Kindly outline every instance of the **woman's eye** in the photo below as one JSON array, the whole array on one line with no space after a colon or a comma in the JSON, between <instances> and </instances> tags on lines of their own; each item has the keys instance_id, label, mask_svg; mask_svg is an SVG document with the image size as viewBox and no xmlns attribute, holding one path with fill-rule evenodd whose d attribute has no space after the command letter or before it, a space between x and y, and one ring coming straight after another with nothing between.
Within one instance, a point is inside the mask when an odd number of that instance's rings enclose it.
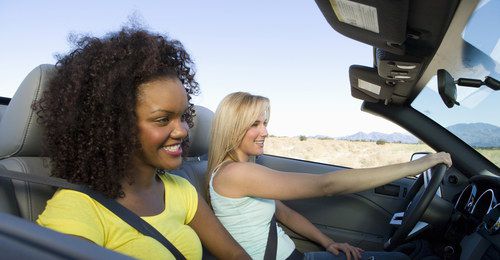
<instances>
[{"instance_id":1,"label":"woman's eye","mask_svg":"<svg viewBox=\"0 0 500 260\"><path fill-rule=\"evenodd\" d=\"M158 123L159 123L163 124L168 122L169 120L169 118L167 117L161 117L163 118L159 118L155 121Z\"/></svg>"}]
</instances>

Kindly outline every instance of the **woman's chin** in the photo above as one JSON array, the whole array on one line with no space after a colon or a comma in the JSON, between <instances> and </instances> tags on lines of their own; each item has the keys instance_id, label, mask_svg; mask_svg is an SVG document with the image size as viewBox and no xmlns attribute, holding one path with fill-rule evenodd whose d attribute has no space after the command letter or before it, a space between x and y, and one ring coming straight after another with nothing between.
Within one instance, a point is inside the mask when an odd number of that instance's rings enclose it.
<instances>
[{"instance_id":1,"label":"woman's chin","mask_svg":"<svg viewBox=\"0 0 500 260\"><path fill-rule=\"evenodd\" d=\"M162 163L161 165L162 169L167 170L172 170L176 169L180 167L182 163L182 158L177 159L179 160L171 160L167 163Z\"/></svg>"},{"instance_id":2,"label":"woman's chin","mask_svg":"<svg viewBox=\"0 0 500 260\"><path fill-rule=\"evenodd\" d=\"M263 154L265 152L262 150L258 150L260 151L256 151L256 152L251 155L253 156L259 156Z\"/></svg>"}]
</instances>

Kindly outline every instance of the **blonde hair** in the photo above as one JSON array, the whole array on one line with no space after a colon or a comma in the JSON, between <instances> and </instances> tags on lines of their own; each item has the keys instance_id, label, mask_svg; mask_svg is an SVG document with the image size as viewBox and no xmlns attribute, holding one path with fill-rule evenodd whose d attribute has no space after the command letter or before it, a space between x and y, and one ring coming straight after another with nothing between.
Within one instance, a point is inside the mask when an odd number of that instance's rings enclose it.
<instances>
[{"instance_id":1,"label":"blonde hair","mask_svg":"<svg viewBox=\"0 0 500 260\"><path fill-rule=\"evenodd\" d=\"M267 121L269 119L270 111L270 103L268 98L244 92L236 92L228 95L221 101L215 113L212 123L210 144L208 152L208 164L206 176L206 186L208 196L208 185L212 172L227 158L233 161L238 161L236 151L247 131L258 118L260 116L264 114Z\"/></svg>"}]
</instances>

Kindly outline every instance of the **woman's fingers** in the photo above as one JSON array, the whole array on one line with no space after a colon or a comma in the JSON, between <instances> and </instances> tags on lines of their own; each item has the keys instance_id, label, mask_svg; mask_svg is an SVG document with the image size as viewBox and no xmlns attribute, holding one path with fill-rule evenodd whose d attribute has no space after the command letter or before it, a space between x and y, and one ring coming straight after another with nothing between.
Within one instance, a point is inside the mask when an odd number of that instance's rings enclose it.
<instances>
[{"instance_id":1,"label":"woman's fingers","mask_svg":"<svg viewBox=\"0 0 500 260\"><path fill-rule=\"evenodd\" d=\"M339 250L332 245L331 245L326 248L327 250L328 251L334 254L334 255L338 255L339 254Z\"/></svg>"},{"instance_id":2,"label":"woman's fingers","mask_svg":"<svg viewBox=\"0 0 500 260\"><path fill-rule=\"evenodd\" d=\"M362 249L357 247L353 247L356 249L356 253L357 253L359 259L363 258L362 257L361 254L365 251Z\"/></svg>"},{"instance_id":3,"label":"woman's fingers","mask_svg":"<svg viewBox=\"0 0 500 260\"><path fill-rule=\"evenodd\" d=\"M444 156L444 160L443 162L449 167L451 167L452 164L451 155L448 153L443 152Z\"/></svg>"},{"instance_id":4,"label":"woman's fingers","mask_svg":"<svg viewBox=\"0 0 500 260\"><path fill-rule=\"evenodd\" d=\"M447 165L449 167L451 167L452 163L451 157L449 153L445 152L440 152L436 154L435 155L440 163L443 163Z\"/></svg>"},{"instance_id":5,"label":"woman's fingers","mask_svg":"<svg viewBox=\"0 0 500 260\"><path fill-rule=\"evenodd\" d=\"M346 256L346 259L351 260L351 259L356 260L361 259L361 255L363 251L361 248L356 247L352 246L347 243L336 243L334 242L327 247L327 251L334 253L336 255L338 254L339 250L343 252Z\"/></svg>"},{"instance_id":6,"label":"woman's fingers","mask_svg":"<svg viewBox=\"0 0 500 260\"><path fill-rule=\"evenodd\" d=\"M440 153L430 154L423 158L421 159L424 159L430 162L433 166L438 164L443 163L447 165L447 167L451 167L452 166L452 162L450 154L446 152L438 152Z\"/></svg>"}]
</instances>

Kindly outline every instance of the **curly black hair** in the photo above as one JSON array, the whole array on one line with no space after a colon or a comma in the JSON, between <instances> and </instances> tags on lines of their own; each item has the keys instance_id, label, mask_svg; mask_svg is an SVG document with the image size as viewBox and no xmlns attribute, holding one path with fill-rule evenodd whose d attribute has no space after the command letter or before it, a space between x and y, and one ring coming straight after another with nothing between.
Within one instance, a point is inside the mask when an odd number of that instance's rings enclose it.
<instances>
[{"instance_id":1,"label":"curly black hair","mask_svg":"<svg viewBox=\"0 0 500 260\"><path fill-rule=\"evenodd\" d=\"M44 136L44 148L50 159L53 176L63 178L73 183L85 184L111 198L124 197L120 182L125 178L134 178L126 174L134 154L141 146L138 140L135 109L139 85L161 77L178 78L186 89L189 105L186 120L191 128L193 124L194 110L190 102L192 94L199 94L198 82L194 79L195 74L194 65L189 55L179 41L170 39L165 35L150 32L144 29L123 27L120 31L98 38L90 36L79 36L73 40L73 49L68 55L57 55L56 71L40 101L34 103L33 107L40 117L40 123L45 127Z\"/></svg>"}]
</instances>

